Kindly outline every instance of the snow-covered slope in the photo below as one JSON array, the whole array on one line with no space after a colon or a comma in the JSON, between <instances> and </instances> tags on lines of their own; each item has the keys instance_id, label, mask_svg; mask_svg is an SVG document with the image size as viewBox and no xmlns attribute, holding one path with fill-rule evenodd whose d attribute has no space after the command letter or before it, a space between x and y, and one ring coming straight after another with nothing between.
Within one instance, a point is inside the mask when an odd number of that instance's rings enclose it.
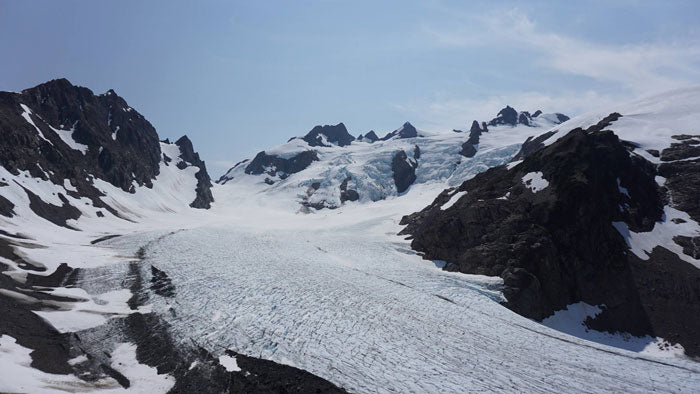
<instances>
[{"instance_id":1,"label":"snow-covered slope","mask_svg":"<svg viewBox=\"0 0 700 394\"><path fill-rule=\"evenodd\" d=\"M416 209L431 200L435 190L427 184L415 186L408 194L376 203L346 205L338 211L323 210L314 215L293 214L284 206L272 206L270 201L250 201L225 214L230 222L179 232L151 244L146 251L145 261L169 273L176 290L173 298L155 297L153 309L167 320L179 340L219 352L228 349L303 368L352 392L411 392L458 393L468 391L505 392L583 392L668 390L693 391L700 383L700 368L690 360L658 358L666 349L678 353L678 349L654 337L633 338L602 334L597 344L555 330L561 327L585 331L580 320L560 318L551 329L501 307L501 278L445 272L412 252L409 243L396 235L400 213Z\"/></svg>"},{"instance_id":2,"label":"snow-covered slope","mask_svg":"<svg viewBox=\"0 0 700 394\"><path fill-rule=\"evenodd\" d=\"M131 249L116 249L102 244L105 240L128 234L147 234L154 230L191 228L200 225L212 217L207 210L213 202L207 170L186 135L173 143L161 141L151 124L112 90L98 96L61 78L18 93L0 92L0 317L0 392L165 392L172 390L185 393L198 386L222 392L231 388L231 373L239 373L238 385L283 389L291 378L299 388L338 391L332 385L308 373L254 358L242 358L243 369L231 372L206 353L181 351L168 343L169 336L147 304L141 304L138 293L145 285L133 271L140 259L141 244ZM100 278L83 283L78 279L105 266L133 267L132 272L124 271L118 283L108 285ZM205 365L182 379L189 366L198 363ZM167 353L168 366L151 361ZM265 376L250 373L265 370Z\"/></svg>"},{"instance_id":3,"label":"snow-covered slope","mask_svg":"<svg viewBox=\"0 0 700 394\"><path fill-rule=\"evenodd\" d=\"M219 179L218 183L242 188L266 195L293 200L305 207L322 208L337 208L344 204L341 185L348 190L356 190L359 203L378 201L406 192L396 183L397 170L392 162L399 152L405 152L408 171L414 171L414 185L429 182L445 182L450 185L455 185L492 166L499 164L513 156L526 138L540 133L559 123L556 117L544 114L530 120L529 125L517 124L500 124L488 127L488 131L481 134L476 155L470 158L461 155L462 146L471 136L466 132L432 132L417 130L415 137L401 136L404 129L413 127L408 123L378 141L355 140L344 147L329 143L324 146L316 144L312 146L303 137L295 138L286 143L260 152L266 156L289 160L311 151L316 153L315 160L309 160L306 165L293 167L293 172L282 170L279 165L270 164L257 173L250 170L251 159L240 162Z\"/></svg>"},{"instance_id":4,"label":"snow-covered slope","mask_svg":"<svg viewBox=\"0 0 700 394\"><path fill-rule=\"evenodd\" d=\"M620 217L628 231L629 253L644 262L650 245L663 244L677 257L692 249L697 230L692 191L698 191L693 165L696 137L672 138L676 134L697 134L700 89L677 92L564 122L561 114L529 114L506 108L494 119L462 132L429 132L406 124L383 138L349 136L344 125L322 126L233 167L212 189L211 210L192 209L194 201L206 202L198 159L189 144L158 143L151 167L132 172L128 166L112 172L99 169L100 146L81 136L81 122L59 121L41 109L41 100L9 106L31 140L26 152L57 150L70 160L94 160L94 176L78 177L66 169L31 166L6 150L0 176L0 315L0 367L13 378L0 380L0 392L126 391L189 392L206 387L212 391L252 392L261 388L291 392L455 392L474 391L509 392L698 391L700 370L671 338L610 333L590 329L583 320L603 315L606 308L595 302L578 302L538 323L501 306L510 283L498 277L442 271L452 261L424 260L399 233L401 217L431 204L443 189L456 187L495 166L514 171L517 190L487 197L501 202L525 192L536 199L558 190L549 168L529 168L528 158L578 126L590 127L615 110L623 114L610 128L625 134L623 139L640 143L629 148L657 166L672 197L653 231L642 232L629 215ZM100 142L127 143L130 129L125 122L136 111L123 104L119 111L99 113ZM434 207L456 219L474 190L450 189ZM638 190L626 177L614 178L608 188L635 209ZM690 237L690 246L670 247L669 237ZM466 234L454 233L444 239L466 239ZM610 232L626 229L609 222ZM100 193L86 194L87 183Z\"/></svg>"}]
</instances>

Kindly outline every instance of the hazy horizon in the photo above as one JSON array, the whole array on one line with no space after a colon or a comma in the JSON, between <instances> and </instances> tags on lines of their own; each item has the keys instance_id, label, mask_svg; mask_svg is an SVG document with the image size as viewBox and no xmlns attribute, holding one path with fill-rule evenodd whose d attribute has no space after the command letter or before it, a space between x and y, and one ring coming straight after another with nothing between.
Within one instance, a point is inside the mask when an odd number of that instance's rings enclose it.
<instances>
[{"instance_id":1,"label":"hazy horizon","mask_svg":"<svg viewBox=\"0 0 700 394\"><path fill-rule=\"evenodd\" d=\"M640 1L566 3L537 1L528 3L479 1L466 3L445 1L407 2L344 2L329 0L297 3L208 2L206 6L184 2L139 2L113 3L78 1L0 2L0 46L7 59L0 64L0 90L18 91L62 76L99 94L112 88L155 125L161 138L176 138L187 133L216 178L233 163L309 130L315 125L344 123L354 136L373 129L381 135L409 121L421 129L437 131L468 127L472 119L488 120L507 104L519 110L558 112L574 115L594 108L677 87L700 84L700 31L695 20L700 13L700 4L689 0L662 4Z\"/></svg>"}]
</instances>

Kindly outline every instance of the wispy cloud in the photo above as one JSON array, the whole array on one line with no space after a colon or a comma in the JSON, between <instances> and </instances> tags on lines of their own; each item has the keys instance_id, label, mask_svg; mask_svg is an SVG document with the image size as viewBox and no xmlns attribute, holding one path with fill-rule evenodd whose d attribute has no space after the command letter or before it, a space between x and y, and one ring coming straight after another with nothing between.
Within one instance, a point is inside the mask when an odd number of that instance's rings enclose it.
<instances>
[{"instance_id":1,"label":"wispy cloud","mask_svg":"<svg viewBox=\"0 0 700 394\"><path fill-rule=\"evenodd\" d=\"M539 26L525 14L517 9L511 9L504 12L493 13L470 18L469 27L452 30L443 30L426 27L425 31L433 40L435 44L448 47L493 47L526 49L532 51L532 57L540 67L553 69L562 73L588 77L598 81L618 84L620 88L624 88L636 93L647 93L686 85L690 82L697 82L700 78L700 41L689 39L683 42L647 43L636 43L625 45L608 45L586 41L547 31Z\"/></svg>"},{"instance_id":2,"label":"wispy cloud","mask_svg":"<svg viewBox=\"0 0 700 394\"><path fill-rule=\"evenodd\" d=\"M560 111L575 115L590 110L665 90L700 83L700 41L692 37L670 42L638 43L618 45L589 41L550 31L539 25L519 9L500 10L478 15L464 15L457 28L423 26L424 35L434 46L449 49L465 49L477 53L491 51L524 51L528 55L522 60L543 71L539 75L541 88L520 90L515 86L511 89L496 91L487 97L475 98L465 92L463 97L456 95L406 104L396 104L395 108L423 121L427 128L446 129L464 124L472 119L488 119L507 103L521 110ZM564 78L579 77L579 83L574 86L558 86L549 82L546 75ZM512 70L499 70L505 74ZM515 70L523 70L515 65Z\"/></svg>"}]
</instances>

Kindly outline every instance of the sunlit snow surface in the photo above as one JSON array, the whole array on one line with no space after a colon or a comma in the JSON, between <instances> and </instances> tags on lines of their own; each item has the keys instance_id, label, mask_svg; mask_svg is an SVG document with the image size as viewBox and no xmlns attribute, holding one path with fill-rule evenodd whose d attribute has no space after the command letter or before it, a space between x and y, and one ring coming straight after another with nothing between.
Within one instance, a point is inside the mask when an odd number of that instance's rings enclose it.
<instances>
[{"instance_id":1,"label":"sunlit snow surface","mask_svg":"<svg viewBox=\"0 0 700 394\"><path fill-rule=\"evenodd\" d=\"M682 359L663 359L590 342L556 331L520 316L499 305L501 279L445 272L411 252L408 242L397 236L399 212L422 206L433 195L430 186L416 188L411 196L311 215L285 213L280 206L252 204L227 213L230 222L177 232L150 245L145 261L169 273L177 292L173 299L155 297L153 308L171 323L177 339L184 344L194 342L220 355L225 348L303 368L354 392L434 392L495 391L647 391L652 390L687 391L700 386L700 368L693 362Z\"/></svg>"},{"instance_id":2,"label":"sunlit snow surface","mask_svg":"<svg viewBox=\"0 0 700 394\"><path fill-rule=\"evenodd\" d=\"M103 199L131 222L107 214L101 219L88 199L66 196L84 215L67 223L81 231L56 226L32 213L22 185L53 205L62 204L57 195L73 188L69 181L59 185L0 169L0 179L8 180L1 193L15 204L16 217L0 217L1 230L30 236L16 252L49 275L61 263L86 270L86 278L99 279L78 284L84 291L59 288L56 293L72 292L84 301L57 312L39 312L61 331L80 330L135 311L125 309L126 290L113 287L125 277L125 261L134 260L136 249L148 244L142 268L148 276L151 264L169 274L177 291L174 298L153 297L140 311L154 311L166 319L183 347L194 342L208 349L230 369L235 369L233 357L224 355L227 349L300 367L354 392L460 392L471 391L610 392L699 392L700 368L697 363L678 356L678 348L669 348L656 338L628 338L586 330L581 321L600 307L575 305L540 324L522 317L499 305L501 279L444 272L437 267L445 263L425 261L411 251L409 242L397 236L401 216L424 208L447 186L454 186L488 168L509 161L527 137L543 133L543 128L496 127L481 136L478 153L469 160L458 155L465 133L424 133L426 137L373 144L355 143L348 148L319 148L320 162L271 186L264 184L264 176L241 176L242 166L231 183L214 186L215 203L210 211L189 209L194 193L196 168L179 169L162 163L153 189L138 186L132 195L98 179L94 184L107 194ZM696 134L700 123L700 89L676 92L617 109L624 116L610 127L624 139L639 142L644 149L670 146L672 134ZM16 344L14 338L3 335L0 339L0 391L48 392L54 389L92 390L76 377L44 374L30 367L30 350ZM358 176L356 187L362 198L338 209L299 213L299 196L313 180L324 179L335 194L321 194L335 200L339 183L349 174ZM133 344L119 343L115 348L115 366L134 382L142 382L154 392L166 391L174 380L135 360ZM396 196L389 163L398 148L410 154L417 143L421 149L416 182L404 195ZM642 256L653 245L668 243L669 234L700 234L698 223L688 221L682 227L660 222L651 233L627 233L632 252ZM574 127L595 125L609 111L577 117L561 126L550 143ZM11 260L0 258L11 270L3 273L23 282L27 272ZM162 151L174 159L180 154L175 144L161 144ZM90 242L99 236L124 235L95 245ZM121 391L115 381L106 380L103 389ZM640 148L635 152L652 161L659 161ZM26 120L32 124L31 109L22 108ZM666 208L667 219L683 214Z\"/></svg>"},{"instance_id":3,"label":"sunlit snow surface","mask_svg":"<svg viewBox=\"0 0 700 394\"><path fill-rule=\"evenodd\" d=\"M442 184L438 187L456 186L479 173L508 161L518 152L522 143L529 137L542 134L555 124L540 118L530 127L522 125L512 126L494 126L481 135L476 155L470 159L459 154L462 145L469 137L468 133L420 131L420 137L401 139L396 138L372 143L356 141L346 147L311 147L301 139L294 139L284 144L265 150L266 154L287 158L311 149L317 152L319 159L303 170L285 178L263 174L257 176L245 174L246 162L228 171L224 179L227 185L256 188L260 194L276 198L285 198L299 202L304 199L313 204L321 203L328 207L340 207L340 183L349 178L349 188L359 193L359 203L366 203L396 196L397 192L392 170L392 158L401 150L406 152L408 162L417 163L415 185L438 181ZM307 189L314 183L319 183L319 189L311 195L307 195ZM419 159L414 159L416 146L419 150ZM273 185L266 183L265 179L275 181Z\"/></svg>"}]
</instances>

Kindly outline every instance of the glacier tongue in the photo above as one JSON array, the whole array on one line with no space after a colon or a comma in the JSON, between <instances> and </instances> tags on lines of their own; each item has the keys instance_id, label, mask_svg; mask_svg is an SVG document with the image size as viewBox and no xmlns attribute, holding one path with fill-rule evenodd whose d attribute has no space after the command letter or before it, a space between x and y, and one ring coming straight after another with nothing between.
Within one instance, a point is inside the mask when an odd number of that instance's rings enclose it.
<instances>
[{"instance_id":1,"label":"glacier tongue","mask_svg":"<svg viewBox=\"0 0 700 394\"><path fill-rule=\"evenodd\" d=\"M236 208L225 216L231 221L179 232L152 244L146 252L146 262L167 272L177 290L174 299L153 297L153 307L171 324L177 340L194 342L218 354L226 349L299 367L354 392L460 392L467 390L506 391L647 391L661 387L670 391L691 391L700 384L700 370L694 362L678 359L661 359L582 340L545 327L501 307L500 279L445 272L411 252L407 241L397 237L399 213L425 203L433 196L430 185L416 187L410 198L404 196L388 201L344 207L341 214L331 210L314 215L296 215L276 209L256 209L261 202Z\"/></svg>"}]
</instances>

